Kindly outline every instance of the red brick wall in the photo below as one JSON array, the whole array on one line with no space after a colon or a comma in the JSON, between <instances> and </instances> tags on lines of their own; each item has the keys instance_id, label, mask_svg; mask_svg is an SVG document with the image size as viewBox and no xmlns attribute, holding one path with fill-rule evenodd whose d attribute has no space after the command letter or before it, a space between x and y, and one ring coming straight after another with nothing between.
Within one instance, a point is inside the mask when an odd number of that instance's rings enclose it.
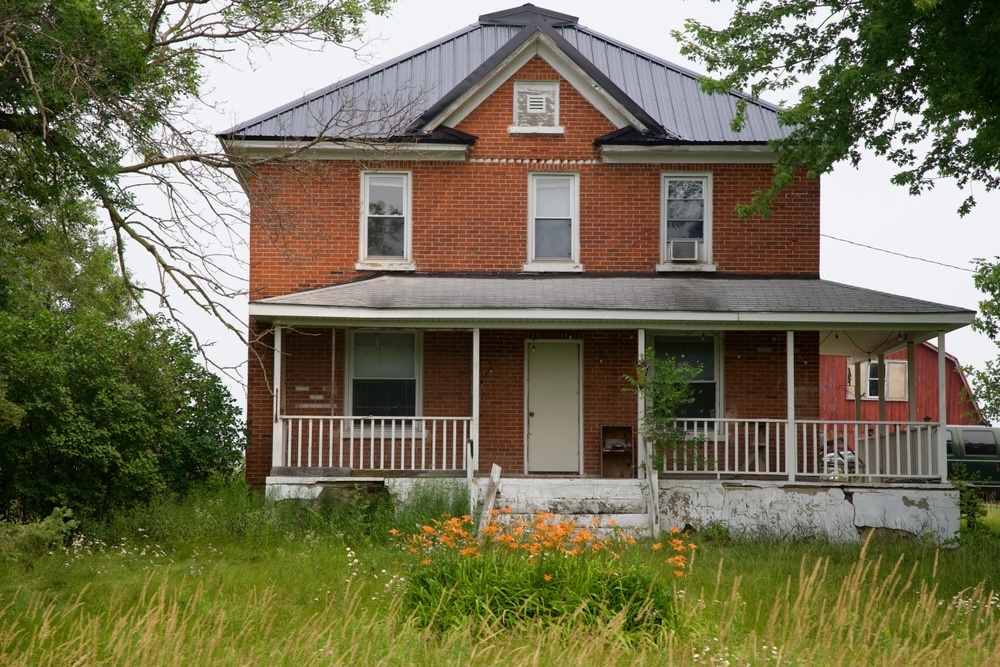
<instances>
[{"instance_id":1,"label":"red brick wall","mask_svg":"<svg viewBox=\"0 0 1000 667\"><path fill-rule=\"evenodd\" d=\"M786 373L786 332L726 332L724 342L725 413L727 418L746 419L780 419L786 417L787 388ZM819 417L819 373L818 332L795 332L795 358L796 418L801 419L814 419Z\"/></svg>"},{"instance_id":2,"label":"red brick wall","mask_svg":"<svg viewBox=\"0 0 1000 667\"><path fill-rule=\"evenodd\" d=\"M273 385L273 335L264 327L251 320L249 324L249 347L247 377L247 417L249 430L245 463L246 469L245 473L248 484L258 487L263 486L266 476L270 473L272 457L272 415L273 397L270 390Z\"/></svg>"},{"instance_id":3,"label":"red brick wall","mask_svg":"<svg viewBox=\"0 0 1000 667\"><path fill-rule=\"evenodd\" d=\"M765 164L726 164L630 165L601 163L592 140L614 128L565 81L560 85L560 121L566 128L565 135L510 135L513 81L508 81L457 126L479 137L465 162L363 161L292 161L261 167L252 178L250 299L273 296L344 281L358 276L361 172L367 168L404 169L412 171L413 258L418 272L520 272L527 259L527 191L531 171L571 171L579 174L581 260L587 272L637 272L651 274L659 260L660 186L662 172L710 172L713 177L713 256L719 271L728 273L819 275L819 187L817 181L801 175L778 200L772 218L741 220L735 215L736 204L749 202L753 192L769 186L773 167ZM545 63L534 58L515 78L559 78Z\"/></svg>"},{"instance_id":4,"label":"red brick wall","mask_svg":"<svg viewBox=\"0 0 1000 667\"><path fill-rule=\"evenodd\" d=\"M423 416L460 417L467 417L472 415L472 403L471 399L472 385L471 377L472 365L472 333L468 331L429 331L424 334L423 367L424 386L423 395Z\"/></svg>"}]
</instances>

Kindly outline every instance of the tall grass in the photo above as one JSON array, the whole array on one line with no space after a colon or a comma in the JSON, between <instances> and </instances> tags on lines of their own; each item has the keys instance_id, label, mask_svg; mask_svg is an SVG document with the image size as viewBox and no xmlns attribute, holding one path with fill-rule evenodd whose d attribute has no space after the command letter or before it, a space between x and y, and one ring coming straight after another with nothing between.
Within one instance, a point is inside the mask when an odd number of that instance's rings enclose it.
<instances>
[{"instance_id":1,"label":"tall grass","mask_svg":"<svg viewBox=\"0 0 1000 667\"><path fill-rule=\"evenodd\" d=\"M14 562L0 566L0 662L4 665L144 665L492 665L670 665L979 665L1000 663L999 535L987 531L966 535L961 546L946 550L886 540L861 547L810 542L742 544L702 539L692 574L671 584L677 622L660 635L634 639L614 620L598 625L528 623L508 628L487 619L445 629L426 629L403 605L406 571L396 548L370 527L353 531L318 524L324 512L370 512L370 508L311 510L300 507L276 507L238 488L207 491L202 497L123 517L36 561L31 571ZM433 500L416 501L407 520L413 522L423 502L426 521L448 503L447 491ZM660 554L649 553L647 565L671 581L672 568ZM392 524L403 516L392 510Z\"/></svg>"}]
</instances>

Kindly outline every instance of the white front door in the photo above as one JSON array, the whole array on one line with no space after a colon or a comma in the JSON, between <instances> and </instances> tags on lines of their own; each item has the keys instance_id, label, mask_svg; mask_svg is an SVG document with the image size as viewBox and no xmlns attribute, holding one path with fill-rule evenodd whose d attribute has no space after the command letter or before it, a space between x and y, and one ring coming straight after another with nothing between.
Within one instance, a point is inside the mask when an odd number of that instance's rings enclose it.
<instances>
[{"instance_id":1,"label":"white front door","mask_svg":"<svg viewBox=\"0 0 1000 667\"><path fill-rule=\"evenodd\" d=\"M580 473L581 393L581 344L577 341L528 341L526 353L526 386L527 472L532 473Z\"/></svg>"}]
</instances>

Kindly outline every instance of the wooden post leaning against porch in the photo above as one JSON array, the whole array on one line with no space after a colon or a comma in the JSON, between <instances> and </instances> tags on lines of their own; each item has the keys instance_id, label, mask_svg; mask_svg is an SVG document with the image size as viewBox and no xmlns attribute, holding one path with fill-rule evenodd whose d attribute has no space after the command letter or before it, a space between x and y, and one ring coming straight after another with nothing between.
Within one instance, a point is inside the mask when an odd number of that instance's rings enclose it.
<instances>
[{"instance_id":1,"label":"wooden post leaning against porch","mask_svg":"<svg viewBox=\"0 0 1000 667\"><path fill-rule=\"evenodd\" d=\"M274 347L272 384L273 388L273 401L272 416L273 420L272 441L272 468L283 466L283 438L282 423L280 419L281 409L281 393L283 389L282 364L282 346L283 339L282 335L283 329L279 324L274 326Z\"/></svg>"},{"instance_id":2,"label":"wooden post leaning against porch","mask_svg":"<svg viewBox=\"0 0 1000 667\"><path fill-rule=\"evenodd\" d=\"M788 330L786 334L786 357L787 409L786 454L785 458L788 481L794 482L796 478L797 464L797 436L795 418L795 366L794 331Z\"/></svg>"},{"instance_id":3,"label":"wooden post leaning against porch","mask_svg":"<svg viewBox=\"0 0 1000 667\"><path fill-rule=\"evenodd\" d=\"M938 396L939 418L936 449L937 453L937 463L939 468L941 483L947 483L947 472L946 436L947 415L946 386L947 382L946 371L945 333L939 332L937 341L938 353Z\"/></svg>"}]
</instances>

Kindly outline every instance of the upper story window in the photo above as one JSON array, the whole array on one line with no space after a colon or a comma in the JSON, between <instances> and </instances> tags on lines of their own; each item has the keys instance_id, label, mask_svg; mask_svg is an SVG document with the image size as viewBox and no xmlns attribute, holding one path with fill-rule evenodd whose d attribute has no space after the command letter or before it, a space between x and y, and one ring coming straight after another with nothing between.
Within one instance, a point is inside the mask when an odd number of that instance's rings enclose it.
<instances>
[{"instance_id":1,"label":"upper story window","mask_svg":"<svg viewBox=\"0 0 1000 667\"><path fill-rule=\"evenodd\" d=\"M552 81L514 81L514 102L513 123L508 130L512 133L562 133L563 129L559 124L559 83Z\"/></svg>"},{"instance_id":2,"label":"upper story window","mask_svg":"<svg viewBox=\"0 0 1000 667\"><path fill-rule=\"evenodd\" d=\"M527 271L582 271L579 261L578 175L574 173L532 173L530 177L528 204L529 208L528 253L528 262L523 268Z\"/></svg>"},{"instance_id":3,"label":"upper story window","mask_svg":"<svg viewBox=\"0 0 1000 667\"><path fill-rule=\"evenodd\" d=\"M361 242L359 269L394 270L412 270L411 245L412 222L410 210L410 182L411 176L409 172L364 172L362 178L362 213L360 234Z\"/></svg>"},{"instance_id":4,"label":"upper story window","mask_svg":"<svg viewBox=\"0 0 1000 667\"><path fill-rule=\"evenodd\" d=\"M663 174L661 184L661 243L660 262L656 269L661 271L692 270L713 270L711 251L712 207L711 175Z\"/></svg>"}]
</instances>

